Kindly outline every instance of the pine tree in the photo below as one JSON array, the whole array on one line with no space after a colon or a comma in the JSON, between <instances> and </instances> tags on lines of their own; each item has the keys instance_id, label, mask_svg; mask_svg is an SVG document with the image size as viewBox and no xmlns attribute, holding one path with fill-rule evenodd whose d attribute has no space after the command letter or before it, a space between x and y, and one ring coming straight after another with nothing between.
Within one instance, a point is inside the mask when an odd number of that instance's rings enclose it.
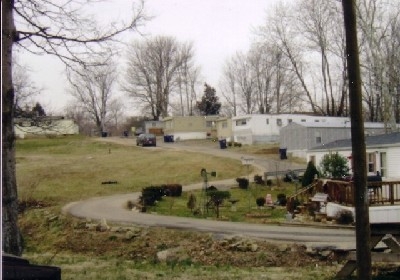
<instances>
[{"instance_id":1,"label":"pine tree","mask_svg":"<svg viewBox=\"0 0 400 280\"><path fill-rule=\"evenodd\" d=\"M201 100L197 102L197 107L201 114L206 116L209 115L218 115L221 107L221 103L217 101L219 100L218 96L216 96L216 92L214 88L205 83L205 87L204 94Z\"/></svg>"}]
</instances>

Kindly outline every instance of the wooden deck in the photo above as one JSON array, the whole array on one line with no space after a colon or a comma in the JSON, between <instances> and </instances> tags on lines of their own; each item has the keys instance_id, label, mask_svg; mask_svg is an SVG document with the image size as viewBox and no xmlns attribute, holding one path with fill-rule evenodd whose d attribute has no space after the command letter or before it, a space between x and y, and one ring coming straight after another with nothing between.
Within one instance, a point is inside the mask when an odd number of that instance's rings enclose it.
<instances>
[{"instance_id":1,"label":"wooden deck","mask_svg":"<svg viewBox=\"0 0 400 280\"><path fill-rule=\"evenodd\" d=\"M307 203L317 193L324 193L328 195L328 202L333 202L338 204L352 207L354 204L354 186L353 182L344 181L328 180L324 181L320 180L316 180L314 183L307 187L300 190L295 194L288 198L294 200L300 200ZM384 181L380 182L367 182L368 192L368 199L370 206L377 206L400 205L400 181Z\"/></svg>"}]
</instances>

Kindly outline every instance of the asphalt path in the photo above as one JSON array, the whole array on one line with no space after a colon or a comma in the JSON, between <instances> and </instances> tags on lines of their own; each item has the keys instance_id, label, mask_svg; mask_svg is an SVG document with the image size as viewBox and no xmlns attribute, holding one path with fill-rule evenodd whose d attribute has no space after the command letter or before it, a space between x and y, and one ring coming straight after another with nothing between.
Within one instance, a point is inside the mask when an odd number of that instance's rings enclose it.
<instances>
[{"instance_id":1,"label":"asphalt path","mask_svg":"<svg viewBox=\"0 0 400 280\"><path fill-rule=\"evenodd\" d=\"M63 208L63 212L76 217L97 220L105 220L109 223L171 228L197 231L213 233L217 235L239 235L253 238L257 238L280 242L290 242L299 243L314 247L325 247L341 249L355 249L355 231L351 228L347 228L331 226L316 226L316 224L300 224L293 222L284 223L279 225L256 224L233 222L219 221L197 218L189 218L159 215L128 210L126 206L128 201L132 201L138 198L141 193L129 193L104 197L98 197L71 203L67 205ZM249 155L240 154L224 149L222 150L215 147L198 147L190 145L167 143L158 144L158 149L175 149L186 150L189 152L196 152L208 153L217 156L222 156L240 160L244 157L248 158ZM266 168L273 168L283 170L300 168L292 163L282 163L265 159L260 156L253 157L254 159L253 163L258 170L269 170ZM212 181L216 185L228 185L234 183L234 179L226 179L228 180ZM184 191L195 189L202 188L203 183L199 183L183 187ZM121 143L121 139L113 139L117 142ZM102 141L114 141L110 138ZM125 142L131 144L134 140L128 139L131 142Z\"/></svg>"}]
</instances>

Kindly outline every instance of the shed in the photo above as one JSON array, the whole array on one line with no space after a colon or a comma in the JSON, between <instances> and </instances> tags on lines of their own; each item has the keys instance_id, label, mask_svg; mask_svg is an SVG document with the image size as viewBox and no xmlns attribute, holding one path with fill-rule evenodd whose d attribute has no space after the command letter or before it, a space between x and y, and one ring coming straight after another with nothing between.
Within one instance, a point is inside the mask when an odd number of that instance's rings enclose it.
<instances>
[{"instance_id":1,"label":"shed","mask_svg":"<svg viewBox=\"0 0 400 280\"><path fill-rule=\"evenodd\" d=\"M294 122L302 124L316 123L325 124L336 124L342 126L349 122L349 118L339 117L316 116L301 114L252 114L250 115L246 115L234 117L232 119L232 131L235 141L245 144L272 143L276 143L280 141L280 134L282 128Z\"/></svg>"}]
</instances>

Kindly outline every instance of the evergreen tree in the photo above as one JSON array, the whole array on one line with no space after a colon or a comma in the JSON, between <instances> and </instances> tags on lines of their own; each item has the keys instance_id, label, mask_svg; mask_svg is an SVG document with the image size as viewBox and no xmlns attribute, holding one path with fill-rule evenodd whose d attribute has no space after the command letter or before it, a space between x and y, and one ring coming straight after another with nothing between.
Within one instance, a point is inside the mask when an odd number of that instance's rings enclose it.
<instances>
[{"instance_id":1,"label":"evergreen tree","mask_svg":"<svg viewBox=\"0 0 400 280\"><path fill-rule=\"evenodd\" d=\"M307 167L307 168L302 179L302 186L304 187L308 186L314 181L315 177L315 175L319 176L319 173L312 161L309 161Z\"/></svg>"},{"instance_id":2,"label":"evergreen tree","mask_svg":"<svg viewBox=\"0 0 400 280\"><path fill-rule=\"evenodd\" d=\"M40 103L37 102L35 106L32 109L32 115L35 116L41 117L46 116L45 110L43 108Z\"/></svg>"},{"instance_id":3,"label":"evergreen tree","mask_svg":"<svg viewBox=\"0 0 400 280\"><path fill-rule=\"evenodd\" d=\"M218 96L216 96L216 92L214 88L205 83L205 87L204 94L201 100L197 102L197 107L201 114L206 116L209 115L218 115L221 107L221 103L217 101L219 100Z\"/></svg>"}]
</instances>

